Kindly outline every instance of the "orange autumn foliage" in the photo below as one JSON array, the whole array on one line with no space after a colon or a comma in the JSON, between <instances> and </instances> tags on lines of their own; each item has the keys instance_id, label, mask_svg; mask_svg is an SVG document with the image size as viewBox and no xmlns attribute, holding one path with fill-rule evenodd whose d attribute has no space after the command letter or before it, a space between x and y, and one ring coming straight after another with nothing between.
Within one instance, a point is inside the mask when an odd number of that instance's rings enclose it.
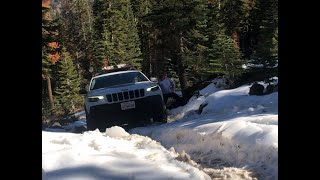
<instances>
[{"instance_id":1,"label":"orange autumn foliage","mask_svg":"<svg viewBox=\"0 0 320 180\"><path fill-rule=\"evenodd\" d=\"M54 64L59 60L60 56L61 55L57 52L54 54L50 54L49 53L48 58L51 60L52 64ZM48 46L52 48L52 49L56 49L59 48L59 44L56 42L51 42L47 44L49 45Z\"/></svg>"},{"instance_id":2,"label":"orange autumn foliage","mask_svg":"<svg viewBox=\"0 0 320 180\"><path fill-rule=\"evenodd\" d=\"M60 56L61 55L57 52L54 54L50 54L49 53L48 58L51 60L52 64L54 64L59 60Z\"/></svg>"},{"instance_id":3,"label":"orange autumn foliage","mask_svg":"<svg viewBox=\"0 0 320 180\"><path fill-rule=\"evenodd\" d=\"M52 49L56 49L59 48L59 44L56 42L50 42L52 43L48 43L48 46L52 48Z\"/></svg>"},{"instance_id":4,"label":"orange autumn foliage","mask_svg":"<svg viewBox=\"0 0 320 180\"><path fill-rule=\"evenodd\" d=\"M233 32L232 35L234 47L237 49L239 49L239 37L237 32Z\"/></svg>"},{"instance_id":5,"label":"orange autumn foliage","mask_svg":"<svg viewBox=\"0 0 320 180\"><path fill-rule=\"evenodd\" d=\"M49 8L51 3L51 1L49 0L42 0L42 7Z\"/></svg>"}]
</instances>

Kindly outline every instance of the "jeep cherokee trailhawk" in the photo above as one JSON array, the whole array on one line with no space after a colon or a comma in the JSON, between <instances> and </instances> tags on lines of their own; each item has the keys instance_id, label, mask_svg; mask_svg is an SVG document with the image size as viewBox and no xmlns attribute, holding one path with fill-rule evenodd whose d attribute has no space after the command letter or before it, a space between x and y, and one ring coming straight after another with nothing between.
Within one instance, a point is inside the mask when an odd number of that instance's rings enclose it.
<instances>
[{"instance_id":1,"label":"jeep cherokee trailhawk","mask_svg":"<svg viewBox=\"0 0 320 180\"><path fill-rule=\"evenodd\" d=\"M113 69L105 72L92 78L89 85L89 90L81 93L86 93L84 106L86 115L87 127L88 130L94 130L97 128L101 131L105 131L105 128L117 125L127 128L134 127L156 121L166 122L167 118L166 113L166 107L164 103L161 89L156 82L151 81L141 72L137 70L127 70L124 68L113 68Z\"/></svg>"}]
</instances>

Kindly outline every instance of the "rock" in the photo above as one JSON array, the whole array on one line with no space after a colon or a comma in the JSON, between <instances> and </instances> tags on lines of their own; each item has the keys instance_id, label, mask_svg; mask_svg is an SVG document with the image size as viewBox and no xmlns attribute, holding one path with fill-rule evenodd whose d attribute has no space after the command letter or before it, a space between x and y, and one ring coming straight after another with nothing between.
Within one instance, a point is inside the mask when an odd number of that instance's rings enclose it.
<instances>
[{"instance_id":1,"label":"rock","mask_svg":"<svg viewBox=\"0 0 320 180\"><path fill-rule=\"evenodd\" d=\"M264 92L264 86L255 82L250 88L249 95L264 95L263 90Z\"/></svg>"},{"instance_id":2,"label":"rock","mask_svg":"<svg viewBox=\"0 0 320 180\"><path fill-rule=\"evenodd\" d=\"M277 83L274 87L273 92L278 92L278 85Z\"/></svg>"},{"instance_id":3,"label":"rock","mask_svg":"<svg viewBox=\"0 0 320 180\"><path fill-rule=\"evenodd\" d=\"M265 94L270 94L274 92L274 85L270 84L266 87L266 91Z\"/></svg>"},{"instance_id":4,"label":"rock","mask_svg":"<svg viewBox=\"0 0 320 180\"><path fill-rule=\"evenodd\" d=\"M54 122L50 128L53 128L64 129L59 122Z\"/></svg>"}]
</instances>

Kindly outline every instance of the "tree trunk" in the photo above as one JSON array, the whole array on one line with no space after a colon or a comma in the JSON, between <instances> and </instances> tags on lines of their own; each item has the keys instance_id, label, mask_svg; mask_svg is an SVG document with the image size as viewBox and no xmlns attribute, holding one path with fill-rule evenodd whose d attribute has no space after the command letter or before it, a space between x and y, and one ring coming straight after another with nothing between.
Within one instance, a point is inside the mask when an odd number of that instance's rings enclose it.
<instances>
[{"instance_id":1,"label":"tree trunk","mask_svg":"<svg viewBox=\"0 0 320 180\"><path fill-rule=\"evenodd\" d=\"M48 94L50 105L51 110L53 110L54 106L53 98L51 84L51 80L49 76L46 76L46 78L48 89Z\"/></svg>"},{"instance_id":2,"label":"tree trunk","mask_svg":"<svg viewBox=\"0 0 320 180\"><path fill-rule=\"evenodd\" d=\"M188 87L187 77L186 75L185 68L182 62L182 56L180 55L178 55L176 59L177 65L178 74L179 80L181 87L181 89L183 97L186 97L187 93L186 95L186 90Z\"/></svg>"},{"instance_id":3,"label":"tree trunk","mask_svg":"<svg viewBox=\"0 0 320 180\"><path fill-rule=\"evenodd\" d=\"M234 45L234 49L235 48L239 50L239 36L237 31L234 31L232 34L233 41Z\"/></svg>"},{"instance_id":4,"label":"tree trunk","mask_svg":"<svg viewBox=\"0 0 320 180\"><path fill-rule=\"evenodd\" d=\"M177 45L176 49L177 51L174 56L175 56L175 60L177 65L177 72L179 79L180 84L183 97L186 97L186 89L188 88L188 84L187 79L185 68L183 61L182 55L183 51L182 49L183 47L182 34L181 30L178 34L176 41Z\"/></svg>"},{"instance_id":5,"label":"tree trunk","mask_svg":"<svg viewBox=\"0 0 320 180\"><path fill-rule=\"evenodd\" d=\"M165 70L166 72L165 65L165 53L166 53L164 49L163 41L159 41L161 42L157 42L156 46L158 46L157 50L156 48L155 57L156 57L155 59L154 72L154 76L160 77L164 72Z\"/></svg>"}]
</instances>

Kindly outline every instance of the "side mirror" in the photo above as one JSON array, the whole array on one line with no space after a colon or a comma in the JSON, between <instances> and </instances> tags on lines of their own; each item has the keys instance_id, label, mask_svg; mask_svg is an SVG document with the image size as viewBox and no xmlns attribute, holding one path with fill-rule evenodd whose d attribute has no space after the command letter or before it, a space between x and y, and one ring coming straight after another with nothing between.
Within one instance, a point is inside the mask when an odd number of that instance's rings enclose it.
<instances>
[{"instance_id":1,"label":"side mirror","mask_svg":"<svg viewBox=\"0 0 320 180\"><path fill-rule=\"evenodd\" d=\"M87 94L87 90L85 89L80 89L79 92L79 94Z\"/></svg>"},{"instance_id":2,"label":"side mirror","mask_svg":"<svg viewBox=\"0 0 320 180\"><path fill-rule=\"evenodd\" d=\"M158 79L156 77L152 77L149 79L153 82L158 82Z\"/></svg>"}]
</instances>

